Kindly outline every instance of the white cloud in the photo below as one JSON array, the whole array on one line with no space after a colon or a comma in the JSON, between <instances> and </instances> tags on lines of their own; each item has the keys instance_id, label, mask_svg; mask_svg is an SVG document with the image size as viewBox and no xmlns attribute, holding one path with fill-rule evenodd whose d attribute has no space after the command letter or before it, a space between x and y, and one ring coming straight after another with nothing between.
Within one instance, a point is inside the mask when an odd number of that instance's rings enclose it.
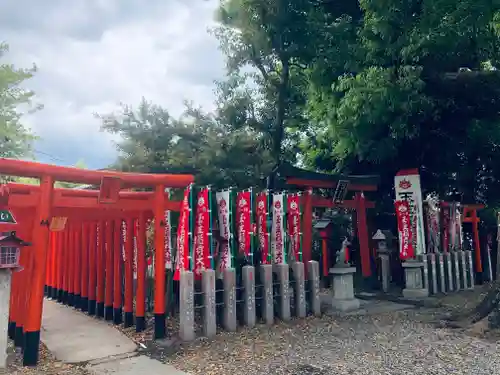
<instances>
[{"instance_id":1,"label":"white cloud","mask_svg":"<svg viewBox=\"0 0 500 375\"><path fill-rule=\"evenodd\" d=\"M36 63L40 71L28 85L35 90L45 107L41 112L27 118L27 122L43 140L36 147L56 158L52 160L43 155L37 155L40 160L72 164L82 157L90 167L102 167L113 160L115 155L110 136L99 132L99 122L92 116L95 112L104 113L117 108L117 103L136 104L143 97L170 110L175 115L181 114L183 100L191 100L207 109L213 108L213 81L223 76L223 58L218 50L215 38L207 33L207 28L213 25L213 14L218 0L151 0L147 2L135 0L82 0L43 2L36 0L22 0L0 5L0 32L10 45L11 51L8 56L14 63L24 66Z\"/></svg>"}]
</instances>

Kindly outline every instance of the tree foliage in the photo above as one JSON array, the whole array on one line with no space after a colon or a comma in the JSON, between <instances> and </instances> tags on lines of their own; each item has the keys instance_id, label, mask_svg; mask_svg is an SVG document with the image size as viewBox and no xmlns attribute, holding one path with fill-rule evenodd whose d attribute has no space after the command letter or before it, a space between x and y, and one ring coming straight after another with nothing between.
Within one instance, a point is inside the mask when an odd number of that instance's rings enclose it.
<instances>
[{"instance_id":1,"label":"tree foliage","mask_svg":"<svg viewBox=\"0 0 500 375\"><path fill-rule=\"evenodd\" d=\"M334 168L355 173L379 172L386 179L386 192L392 184L392 177L399 168L421 167L424 188L445 194L454 189L461 191L466 201L498 201L500 197L493 187L498 173L495 161L500 156L498 147L500 139L498 73L493 68L498 60L498 4L487 0L473 1L444 0L438 1L416 0L403 2L392 0L364 0L359 2L359 10L354 9L337 20L335 27L345 31L345 37L330 41L329 48L310 65L310 82L308 100L308 112L317 129L316 136L303 142L308 165L328 170ZM334 76L326 74L327 66L333 67Z\"/></svg>"},{"instance_id":2,"label":"tree foliage","mask_svg":"<svg viewBox=\"0 0 500 375\"><path fill-rule=\"evenodd\" d=\"M34 92L24 89L22 85L25 81L31 78L36 71L35 67L28 69L21 69L17 68L11 64L1 63L0 66L0 157L18 158L30 155L31 147L35 137L21 122L21 118L27 107L29 112L39 109L41 106L34 106L32 101L34 96ZM0 60L8 51L8 45L0 43Z\"/></svg>"},{"instance_id":3,"label":"tree foliage","mask_svg":"<svg viewBox=\"0 0 500 375\"><path fill-rule=\"evenodd\" d=\"M262 140L276 162L286 159L293 159L296 155L297 136L307 122L304 116L305 94L307 87L304 74L304 67L300 62L303 56L315 53L310 42L315 39L313 23L318 13L309 0L227 0L222 2L218 11L219 27L214 30L227 60L227 79L219 84L219 114L227 123L236 128L247 127L263 135ZM313 33L305 33L306 29Z\"/></svg>"},{"instance_id":4,"label":"tree foliage","mask_svg":"<svg viewBox=\"0 0 500 375\"><path fill-rule=\"evenodd\" d=\"M195 173L197 183L203 185L211 185L215 187L246 187L260 184L272 166L269 152L262 148L261 136L247 129L234 130L220 122L215 116L204 114L201 110L188 107L185 114L179 119L175 119L163 108L143 100L137 109L125 105L120 112L101 116L103 130L120 135L122 140L116 144L120 155L115 167L127 171L135 171L159 173Z\"/></svg>"}]
</instances>

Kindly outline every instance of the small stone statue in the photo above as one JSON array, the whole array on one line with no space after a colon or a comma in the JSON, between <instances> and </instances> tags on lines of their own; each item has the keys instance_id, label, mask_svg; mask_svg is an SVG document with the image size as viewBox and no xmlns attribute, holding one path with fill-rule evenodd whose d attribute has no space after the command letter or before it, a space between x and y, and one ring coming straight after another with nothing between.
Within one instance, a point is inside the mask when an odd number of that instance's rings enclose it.
<instances>
[{"instance_id":1,"label":"small stone statue","mask_svg":"<svg viewBox=\"0 0 500 375\"><path fill-rule=\"evenodd\" d=\"M344 240L343 240L341 249L337 253L337 257L336 262L334 267L340 268L341 267L350 267L350 265L347 259L347 254L348 248L351 244L351 243L346 236Z\"/></svg>"}]
</instances>

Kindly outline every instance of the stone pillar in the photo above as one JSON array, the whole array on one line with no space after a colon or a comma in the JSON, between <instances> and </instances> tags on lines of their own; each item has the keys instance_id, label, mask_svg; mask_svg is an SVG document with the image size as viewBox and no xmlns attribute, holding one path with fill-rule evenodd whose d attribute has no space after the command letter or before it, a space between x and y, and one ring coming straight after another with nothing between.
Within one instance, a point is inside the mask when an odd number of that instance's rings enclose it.
<instances>
[{"instance_id":1,"label":"stone pillar","mask_svg":"<svg viewBox=\"0 0 500 375\"><path fill-rule=\"evenodd\" d=\"M468 289L467 288L467 270L466 255L464 251L459 251L458 254L459 262L460 282L460 288L464 290Z\"/></svg>"},{"instance_id":2,"label":"stone pillar","mask_svg":"<svg viewBox=\"0 0 500 375\"><path fill-rule=\"evenodd\" d=\"M280 318L284 321L287 321L291 319L290 297L289 282L289 264L274 264L274 270L277 274L279 286L279 304L278 302L279 309L278 313Z\"/></svg>"},{"instance_id":3,"label":"stone pillar","mask_svg":"<svg viewBox=\"0 0 500 375\"><path fill-rule=\"evenodd\" d=\"M438 253L437 256L437 263L439 289L440 292L445 293L446 293L446 275L445 270L444 257L442 253Z\"/></svg>"},{"instance_id":4,"label":"stone pillar","mask_svg":"<svg viewBox=\"0 0 500 375\"><path fill-rule=\"evenodd\" d=\"M179 313L180 319L179 332L180 338L184 341L191 341L195 339L194 320L194 284L193 273L190 271L180 271L180 300Z\"/></svg>"},{"instance_id":5,"label":"stone pillar","mask_svg":"<svg viewBox=\"0 0 500 375\"><path fill-rule=\"evenodd\" d=\"M295 280L294 289L295 294L294 295L295 309L297 317L301 317L302 318L306 316L306 311L305 288L305 274L304 263L300 262L295 262L292 264L292 268Z\"/></svg>"},{"instance_id":6,"label":"stone pillar","mask_svg":"<svg viewBox=\"0 0 500 375\"><path fill-rule=\"evenodd\" d=\"M255 298L255 271L253 266L244 266L242 270L243 287L244 291L243 293L244 307L244 324L250 327L254 327L256 323Z\"/></svg>"},{"instance_id":7,"label":"stone pillar","mask_svg":"<svg viewBox=\"0 0 500 375\"><path fill-rule=\"evenodd\" d=\"M334 267L330 268L329 272L332 276L333 292L332 308L342 311L348 311L358 309L360 306L360 301L354 297L353 275L356 271L356 267Z\"/></svg>"},{"instance_id":8,"label":"stone pillar","mask_svg":"<svg viewBox=\"0 0 500 375\"><path fill-rule=\"evenodd\" d=\"M228 331L235 331L237 327L236 306L236 275L234 269L225 269L223 272L223 291L224 295L223 300L224 300L223 317L223 327Z\"/></svg>"},{"instance_id":9,"label":"stone pillar","mask_svg":"<svg viewBox=\"0 0 500 375\"><path fill-rule=\"evenodd\" d=\"M390 277L390 254L386 252L379 252L379 255L381 267L381 278L382 288L383 292L387 293L389 289Z\"/></svg>"},{"instance_id":10,"label":"stone pillar","mask_svg":"<svg viewBox=\"0 0 500 375\"><path fill-rule=\"evenodd\" d=\"M445 252L443 255L445 271L446 291L447 292L454 291L453 280L452 265L452 261L450 252Z\"/></svg>"},{"instance_id":11,"label":"stone pillar","mask_svg":"<svg viewBox=\"0 0 500 375\"><path fill-rule=\"evenodd\" d=\"M271 326L274 322L274 304L273 281L273 272L271 264L262 264L260 267L260 281L263 285L262 308L262 315L265 323Z\"/></svg>"},{"instance_id":12,"label":"stone pillar","mask_svg":"<svg viewBox=\"0 0 500 375\"><path fill-rule=\"evenodd\" d=\"M453 274L454 284L454 289L455 291L459 291L461 289L460 284L460 274L459 259L459 255L457 251L453 251L452 253L451 251L452 263Z\"/></svg>"},{"instance_id":13,"label":"stone pillar","mask_svg":"<svg viewBox=\"0 0 500 375\"><path fill-rule=\"evenodd\" d=\"M10 301L11 287L11 269L1 269L0 272L0 369L5 369L7 366L7 348L8 336L9 314Z\"/></svg>"},{"instance_id":14,"label":"stone pillar","mask_svg":"<svg viewBox=\"0 0 500 375\"><path fill-rule=\"evenodd\" d=\"M492 262L491 257L491 251L489 246L487 246L486 248L485 246L486 254L486 266L483 275L486 274L487 281L494 281L493 274Z\"/></svg>"},{"instance_id":15,"label":"stone pillar","mask_svg":"<svg viewBox=\"0 0 500 375\"><path fill-rule=\"evenodd\" d=\"M429 290L429 270L426 254L423 254L418 257L421 263L422 261L423 265L422 270L423 272L422 283L424 288L428 290Z\"/></svg>"},{"instance_id":16,"label":"stone pillar","mask_svg":"<svg viewBox=\"0 0 500 375\"><path fill-rule=\"evenodd\" d=\"M319 263L312 260L308 262L309 291L309 303L311 311L315 316L321 316L321 302L319 292L320 292Z\"/></svg>"},{"instance_id":17,"label":"stone pillar","mask_svg":"<svg viewBox=\"0 0 500 375\"><path fill-rule=\"evenodd\" d=\"M474 289L475 282L474 271L473 266L472 251L468 250L465 253L467 272L467 281L468 279L467 289Z\"/></svg>"},{"instance_id":18,"label":"stone pillar","mask_svg":"<svg viewBox=\"0 0 500 375\"><path fill-rule=\"evenodd\" d=\"M216 316L216 309L215 286L215 271L211 269L207 269L202 272L202 281L203 303L203 332L206 337L211 337L215 335L217 331Z\"/></svg>"},{"instance_id":19,"label":"stone pillar","mask_svg":"<svg viewBox=\"0 0 500 375\"><path fill-rule=\"evenodd\" d=\"M429 272L429 292L433 294L437 294L438 292L438 275L436 261L436 254L432 253L430 253L426 255L427 259L427 260Z\"/></svg>"},{"instance_id":20,"label":"stone pillar","mask_svg":"<svg viewBox=\"0 0 500 375\"><path fill-rule=\"evenodd\" d=\"M423 287L423 269L424 265L423 262L413 261L410 260L403 263L405 274L406 287L403 291L403 296L406 298L412 298L410 299L428 297L429 293L428 289Z\"/></svg>"}]
</instances>

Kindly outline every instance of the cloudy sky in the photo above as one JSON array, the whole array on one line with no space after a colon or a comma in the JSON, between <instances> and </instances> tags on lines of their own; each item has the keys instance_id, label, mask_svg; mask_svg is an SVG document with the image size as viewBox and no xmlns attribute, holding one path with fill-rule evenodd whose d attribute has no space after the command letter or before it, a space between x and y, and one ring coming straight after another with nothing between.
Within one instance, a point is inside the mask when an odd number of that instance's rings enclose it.
<instances>
[{"instance_id":1,"label":"cloudy sky","mask_svg":"<svg viewBox=\"0 0 500 375\"><path fill-rule=\"evenodd\" d=\"M181 114L183 100L191 100L207 109L213 106L213 81L223 76L224 63L216 41L206 30L213 25L213 16L218 0L5 0L0 2L0 38L10 44L9 60L19 66L29 67L34 62L40 70L27 86L36 91L39 101L44 104L44 110L26 118L26 122L41 139L36 145L37 160L64 165L73 165L82 158L90 169L104 167L113 161L116 153L110 136L99 131L99 121L94 118L93 113L107 113L118 108L118 103L137 104L143 97L170 110L175 115Z\"/></svg>"}]
</instances>

